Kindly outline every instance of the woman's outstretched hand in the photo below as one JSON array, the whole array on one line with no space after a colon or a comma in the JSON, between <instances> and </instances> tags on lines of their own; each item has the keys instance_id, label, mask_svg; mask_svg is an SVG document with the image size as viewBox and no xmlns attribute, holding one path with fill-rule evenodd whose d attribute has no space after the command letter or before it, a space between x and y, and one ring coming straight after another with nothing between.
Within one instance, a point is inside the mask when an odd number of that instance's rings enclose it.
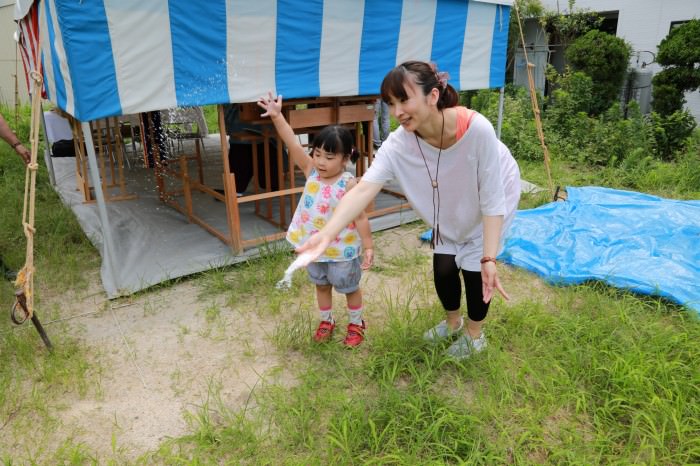
<instances>
[{"instance_id":1,"label":"woman's outstretched hand","mask_svg":"<svg viewBox=\"0 0 700 466\"><path fill-rule=\"evenodd\" d=\"M481 268L482 282L483 303L489 303L494 295L496 289L506 300L510 300L509 296L501 284L498 275L496 265L494 262L489 261L482 264Z\"/></svg>"},{"instance_id":2,"label":"woman's outstretched hand","mask_svg":"<svg viewBox=\"0 0 700 466\"><path fill-rule=\"evenodd\" d=\"M278 95L275 99L273 96L271 91L269 91L267 96L261 96L257 103L258 106L265 110L265 113L261 114L262 117L266 117L268 116L271 118L281 115L282 105L282 95Z\"/></svg>"},{"instance_id":3,"label":"woman's outstretched hand","mask_svg":"<svg viewBox=\"0 0 700 466\"><path fill-rule=\"evenodd\" d=\"M302 245L294 250L299 254L307 254L307 260L303 266L307 265L315 260L322 255L332 241L319 233L312 236Z\"/></svg>"}]
</instances>

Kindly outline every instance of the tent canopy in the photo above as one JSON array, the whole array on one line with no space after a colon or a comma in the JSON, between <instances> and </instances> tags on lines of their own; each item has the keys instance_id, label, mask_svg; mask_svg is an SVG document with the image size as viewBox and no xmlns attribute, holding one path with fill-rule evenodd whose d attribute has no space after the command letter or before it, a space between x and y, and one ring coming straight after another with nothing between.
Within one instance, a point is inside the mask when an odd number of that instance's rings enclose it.
<instances>
[{"instance_id":1,"label":"tent canopy","mask_svg":"<svg viewBox=\"0 0 700 466\"><path fill-rule=\"evenodd\" d=\"M509 17L511 0L209 0L200 3L187 0L44 0L36 2L46 94L54 104L83 122L109 116L185 106L254 101L269 90L289 98L377 94L384 75L393 66L409 59L435 61L440 69L450 73L450 83L459 90L500 87L504 84ZM17 0L17 15L29 10L30 0Z\"/></svg>"},{"instance_id":2,"label":"tent canopy","mask_svg":"<svg viewBox=\"0 0 700 466\"><path fill-rule=\"evenodd\" d=\"M112 116L181 107L236 102L252 102L268 91L290 98L377 95L384 75L395 65L410 59L432 61L450 74L450 83L459 90L500 87L504 84L510 8L513 0L205 0L16 0L16 17L19 23L19 44L26 70L36 70L41 59L45 94L55 105L82 121L83 134L92 137L88 121ZM136 291L163 281L239 259L216 251L222 244L207 248L204 241L187 240L188 259L168 262L182 246L159 237L149 240L143 228L136 230L139 221L119 216L115 206L106 207L93 143L86 143L89 171L96 201L96 209L91 205L78 205L99 227L90 233L102 255L102 282L110 298ZM178 213L174 229L183 230L182 218ZM74 177L75 166L69 166L66 176ZM167 231L165 220L155 232ZM148 263L146 252L156 258ZM152 206L158 212L160 203Z\"/></svg>"}]
</instances>

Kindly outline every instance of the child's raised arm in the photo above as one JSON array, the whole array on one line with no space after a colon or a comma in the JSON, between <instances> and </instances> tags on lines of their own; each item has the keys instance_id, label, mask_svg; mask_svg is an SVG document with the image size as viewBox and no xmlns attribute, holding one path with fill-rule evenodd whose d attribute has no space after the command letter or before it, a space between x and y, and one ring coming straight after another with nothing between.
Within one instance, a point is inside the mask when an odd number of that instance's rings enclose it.
<instances>
[{"instance_id":1,"label":"child's raised arm","mask_svg":"<svg viewBox=\"0 0 700 466\"><path fill-rule=\"evenodd\" d=\"M299 142L291 127L286 121L282 113L282 96L278 94L277 98L273 98L272 93L268 91L268 96L261 96L257 103L266 112L261 115L262 117L269 116L282 140L287 147L290 155L294 163L301 168L307 178L312 168L312 162L303 147Z\"/></svg>"}]
</instances>

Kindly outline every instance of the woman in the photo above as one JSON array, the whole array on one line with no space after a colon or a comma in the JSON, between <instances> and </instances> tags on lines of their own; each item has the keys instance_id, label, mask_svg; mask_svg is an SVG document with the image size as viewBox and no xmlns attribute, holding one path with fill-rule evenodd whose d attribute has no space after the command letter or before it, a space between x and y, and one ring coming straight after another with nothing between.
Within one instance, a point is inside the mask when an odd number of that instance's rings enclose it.
<instances>
[{"instance_id":1,"label":"woman","mask_svg":"<svg viewBox=\"0 0 700 466\"><path fill-rule=\"evenodd\" d=\"M446 319L425 333L424 338L433 342L456 338L447 351L450 356L461 360L487 347L482 328L495 289L508 299L498 277L495 258L501 245L501 235L511 222L518 204L520 192L520 178L517 164L508 150L497 138L490 122L477 112L458 106L458 94L447 82L447 74L437 72L435 66L425 62L409 61L391 70L382 81L381 94L400 126L383 144L370 167L357 186L344 197L327 225L296 251L317 257L342 228L361 212L371 202L386 181L395 179L399 182L411 206L433 229L433 264L436 292L446 312ZM465 282L468 320L465 326L460 310L461 290L460 274Z\"/></svg>"}]
</instances>

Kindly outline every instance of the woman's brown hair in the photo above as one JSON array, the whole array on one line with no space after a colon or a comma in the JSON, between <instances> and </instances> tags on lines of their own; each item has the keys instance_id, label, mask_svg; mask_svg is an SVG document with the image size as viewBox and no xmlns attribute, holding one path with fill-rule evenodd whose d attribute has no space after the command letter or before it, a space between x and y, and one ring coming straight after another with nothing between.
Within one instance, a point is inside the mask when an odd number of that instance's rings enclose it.
<instances>
[{"instance_id":1,"label":"woman's brown hair","mask_svg":"<svg viewBox=\"0 0 700 466\"><path fill-rule=\"evenodd\" d=\"M388 103L392 96L399 99L404 99L408 98L405 88L405 83L410 74L415 82L422 90L424 95L428 95L434 87L440 92L437 105L438 110L453 107L457 105L459 101L459 96L457 92L447 81L449 77L446 72L438 72L436 66L430 63L419 61L407 61L389 71L383 80L381 86L381 96L382 100Z\"/></svg>"}]
</instances>

